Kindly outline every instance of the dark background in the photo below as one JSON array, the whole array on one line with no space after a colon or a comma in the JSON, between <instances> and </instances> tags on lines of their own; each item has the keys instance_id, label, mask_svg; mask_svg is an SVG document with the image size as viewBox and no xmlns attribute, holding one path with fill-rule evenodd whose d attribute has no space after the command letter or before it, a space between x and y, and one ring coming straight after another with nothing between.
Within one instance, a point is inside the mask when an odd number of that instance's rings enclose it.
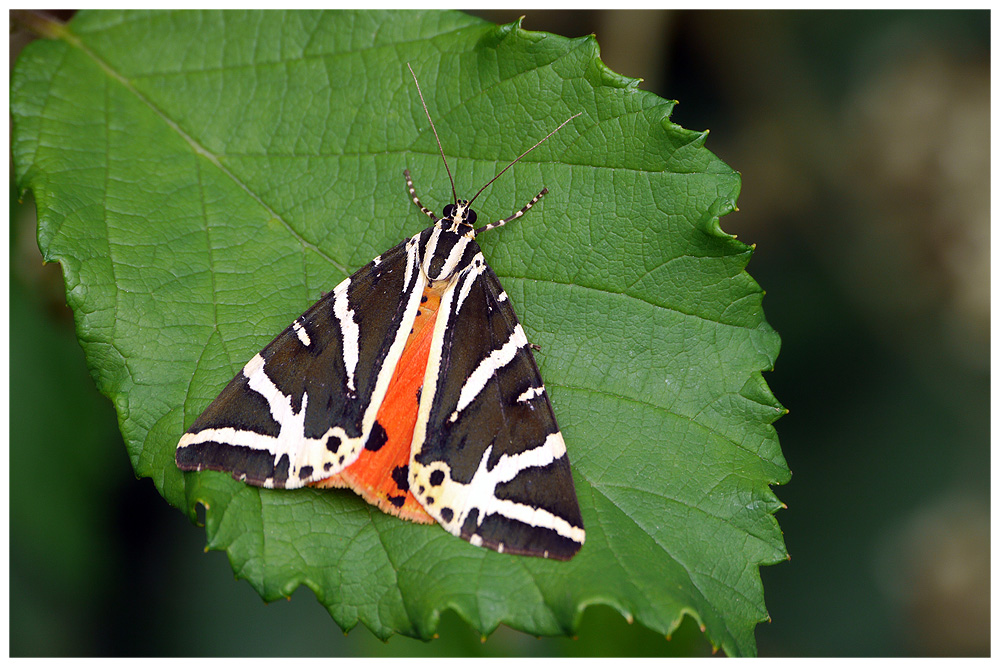
<instances>
[{"instance_id":1,"label":"dark background","mask_svg":"<svg viewBox=\"0 0 1000 667\"><path fill-rule=\"evenodd\" d=\"M771 622L756 630L761 655L988 655L990 650L989 359L990 16L988 12L847 11L769 12L528 11L480 12L497 23L526 16L523 27L573 37L595 33L610 69L645 80L641 87L680 102L671 119L690 130L712 129L706 146L744 176L739 211L723 219L723 228L758 248L747 270L766 289L765 316L783 337L782 353L767 382L791 413L776 424L793 479L775 492L789 507L778 514L792 560L761 570ZM204 533L161 499L149 479L134 479L111 404L94 389L75 339L58 266L42 266L34 239L33 204L18 205L12 185L10 251L10 651L12 655L618 655L707 654L710 648L689 618L669 642L602 607L588 609L578 639L538 639L502 628L484 642L451 612L444 614L439 639L428 644L396 636L384 645L361 626L344 636L306 588L287 601L264 605L246 582L236 582L223 553L203 553ZM12 61L27 37L17 31L11 35Z\"/></svg>"}]
</instances>

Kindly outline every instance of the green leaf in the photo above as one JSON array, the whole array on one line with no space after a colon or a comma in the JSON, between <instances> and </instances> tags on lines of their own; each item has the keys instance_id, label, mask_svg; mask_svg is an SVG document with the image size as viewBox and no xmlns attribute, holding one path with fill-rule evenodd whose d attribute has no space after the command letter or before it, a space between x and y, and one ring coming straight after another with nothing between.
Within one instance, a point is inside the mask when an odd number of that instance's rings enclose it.
<instances>
[{"instance_id":1,"label":"green leaf","mask_svg":"<svg viewBox=\"0 0 1000 667\"><path fill-rule=\"evenodd\" d=\"M706 136L670 123L671 105L602 65L594 38L566 39L448 12L82 12L52 40L36 42L23 52L13 76L14 155L20 188L33 191L39 212L39 244L47 260L61 262L81 344L98 387L114 402L135 472L152 479L167 500L193 517L201 504L210 548L226 550L235 571L269 601L308 585L343 629L361 622L379 636L433 637L442 610L452 608L485 635L502 623L535 635L573 633L587 604L605 604L668 636L688 613L703 626L710 641L731 654L754 654L753 627L767 616L757 567L786 559L774 513L780 505L768 486L789 478L771 423L784 412L760 376L774 364L780 341L761 314L762 291L744 271L752 250L720 230L718 218L734 209L740 177L703 147ZM585 548L569 563L504 555L473 547L434 526L417 526L382 514L347 491L269 491L246 486L221 473L181 474L172 461L177 438L244 363L311 303L373 257L428 224L407 197L401 171L410 168L423 201L437 211L452 197L448 180L405 63L417 72L462 194L470 195L513 158L575 112L583 113L501 178L476 202L481 219L506 217L545 186L551 192L529 215L480 241L529 333L566 440L587 531Z\"/></svg>"}]
</instances>

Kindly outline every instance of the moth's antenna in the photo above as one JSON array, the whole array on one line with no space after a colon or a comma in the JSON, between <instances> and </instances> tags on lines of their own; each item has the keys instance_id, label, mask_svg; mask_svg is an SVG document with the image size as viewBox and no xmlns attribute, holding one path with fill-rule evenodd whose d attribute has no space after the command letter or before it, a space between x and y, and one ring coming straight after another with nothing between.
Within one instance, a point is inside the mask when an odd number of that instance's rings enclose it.
<instances>
[{"instance_id":1,"label":"moth's antenna","mask_svg":"<svg viewBox=\"0 0 1000 667\"><path fill-rule=\"evenodd\" d=\"M440 153L450 180L453 193L453 203L457 204L458 200L454 182L445 155L444 151L434 124L430 115L416 76L411 66L408 62L407 65L413 77L419 96L438 145Z\"/></svg>"},{"instance_id":2,"label":"moth's antenna","mask_svg":"<svg viewBox=\"0 0 1000 667\"><path fill-rule=\"evenodd\" d=\"M469 201L469 205L489 186L516 163L567 124L574 119L583 114L580 112L566 120L530 148L525 151L508 165L481 188Z\"/></svg>"}]
</instances>

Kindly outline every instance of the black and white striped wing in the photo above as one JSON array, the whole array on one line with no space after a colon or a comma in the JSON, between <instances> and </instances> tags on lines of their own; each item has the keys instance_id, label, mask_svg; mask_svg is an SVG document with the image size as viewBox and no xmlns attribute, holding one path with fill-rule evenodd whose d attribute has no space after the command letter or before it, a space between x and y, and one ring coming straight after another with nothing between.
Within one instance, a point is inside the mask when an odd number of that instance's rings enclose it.
<instances>
[{"instance_id":1,"label":"black and white striped wing","mask_svg":"<svg viewBox=\"0 0 1000 667\"><path fill-rule=\"evenodd\" d=\"M386 437L374 421L419 305L425 282L419 267L417 236L402 242L375 259L328 293L250 360L180 439L174 459L181 470L222 470L250 484L272 488L293 488L334 475L355 461L363 447Z\"/></svg>"},{"instance_id":2,"label":"black and white striped wing","mask_svg":"<svg viewBox=\"0 0 1000 667\"><path fill-rule=\"evenodd\" d=\"M568 560L581 548L585 535L565 447L529 345L505 291L479 251L468 267L462 270L442 298L420 401L420 411L411 451L410 488L424 507L446 530L475 544L499 551Z\"/></svg>"}]
</instances>

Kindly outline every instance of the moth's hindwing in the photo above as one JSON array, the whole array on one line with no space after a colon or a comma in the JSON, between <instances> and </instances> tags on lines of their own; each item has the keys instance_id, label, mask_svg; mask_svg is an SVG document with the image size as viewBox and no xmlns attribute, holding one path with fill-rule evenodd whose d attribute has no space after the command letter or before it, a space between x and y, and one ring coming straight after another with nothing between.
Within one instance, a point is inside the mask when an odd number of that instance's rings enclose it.
<instances>
[{"instance_id":1,"label":"moth's hindwing","mask_svg":"<svg viewBox=\"0 0 1000 667\"><path fill-rule=\"evenodd\" d=\"M375 418L419 307L425 281L419 268L417 236L401 243L375 259L327 294L252 358L196 420L179 442L174 459L181 470L213 470L229 472L236 478L262 487L293 488L332 477L355 461L364 447L386 436L376 426Z\"/></svg>"},{"instance_id":2,"label":"moth's hindwing","mask_svg":"<svg viewBox=\"0 0 1000 667\"><path fill-rule=\"evenodd\" d=\"M433 335L434 325L440 302L440 286L428 286L424 290L417 316L412 320L403 353L397 362L387 391L377 412L373 433L379 433L379 438L370 437L355 462L336 475L312 484L318 487L349 487L370 503L389 514L420 523L435 523L409 490L408 473L412 438L418 415L419 400Z\"/></svg>"},{"instance_id":3,"label":"moth's hindwing","mask_svg":"<svg viewBox=\"0 0 1000 667\"><path fill-rule=\"evenodd\" d=\"M499 551L568 560L582 547L585 535L564 443L527 340L506 294L476 245L472 262L460 269L442 297L426 371L410 459L410 489L425 508L446 530L475 544Z\"/></svg>"}]
</instances>

